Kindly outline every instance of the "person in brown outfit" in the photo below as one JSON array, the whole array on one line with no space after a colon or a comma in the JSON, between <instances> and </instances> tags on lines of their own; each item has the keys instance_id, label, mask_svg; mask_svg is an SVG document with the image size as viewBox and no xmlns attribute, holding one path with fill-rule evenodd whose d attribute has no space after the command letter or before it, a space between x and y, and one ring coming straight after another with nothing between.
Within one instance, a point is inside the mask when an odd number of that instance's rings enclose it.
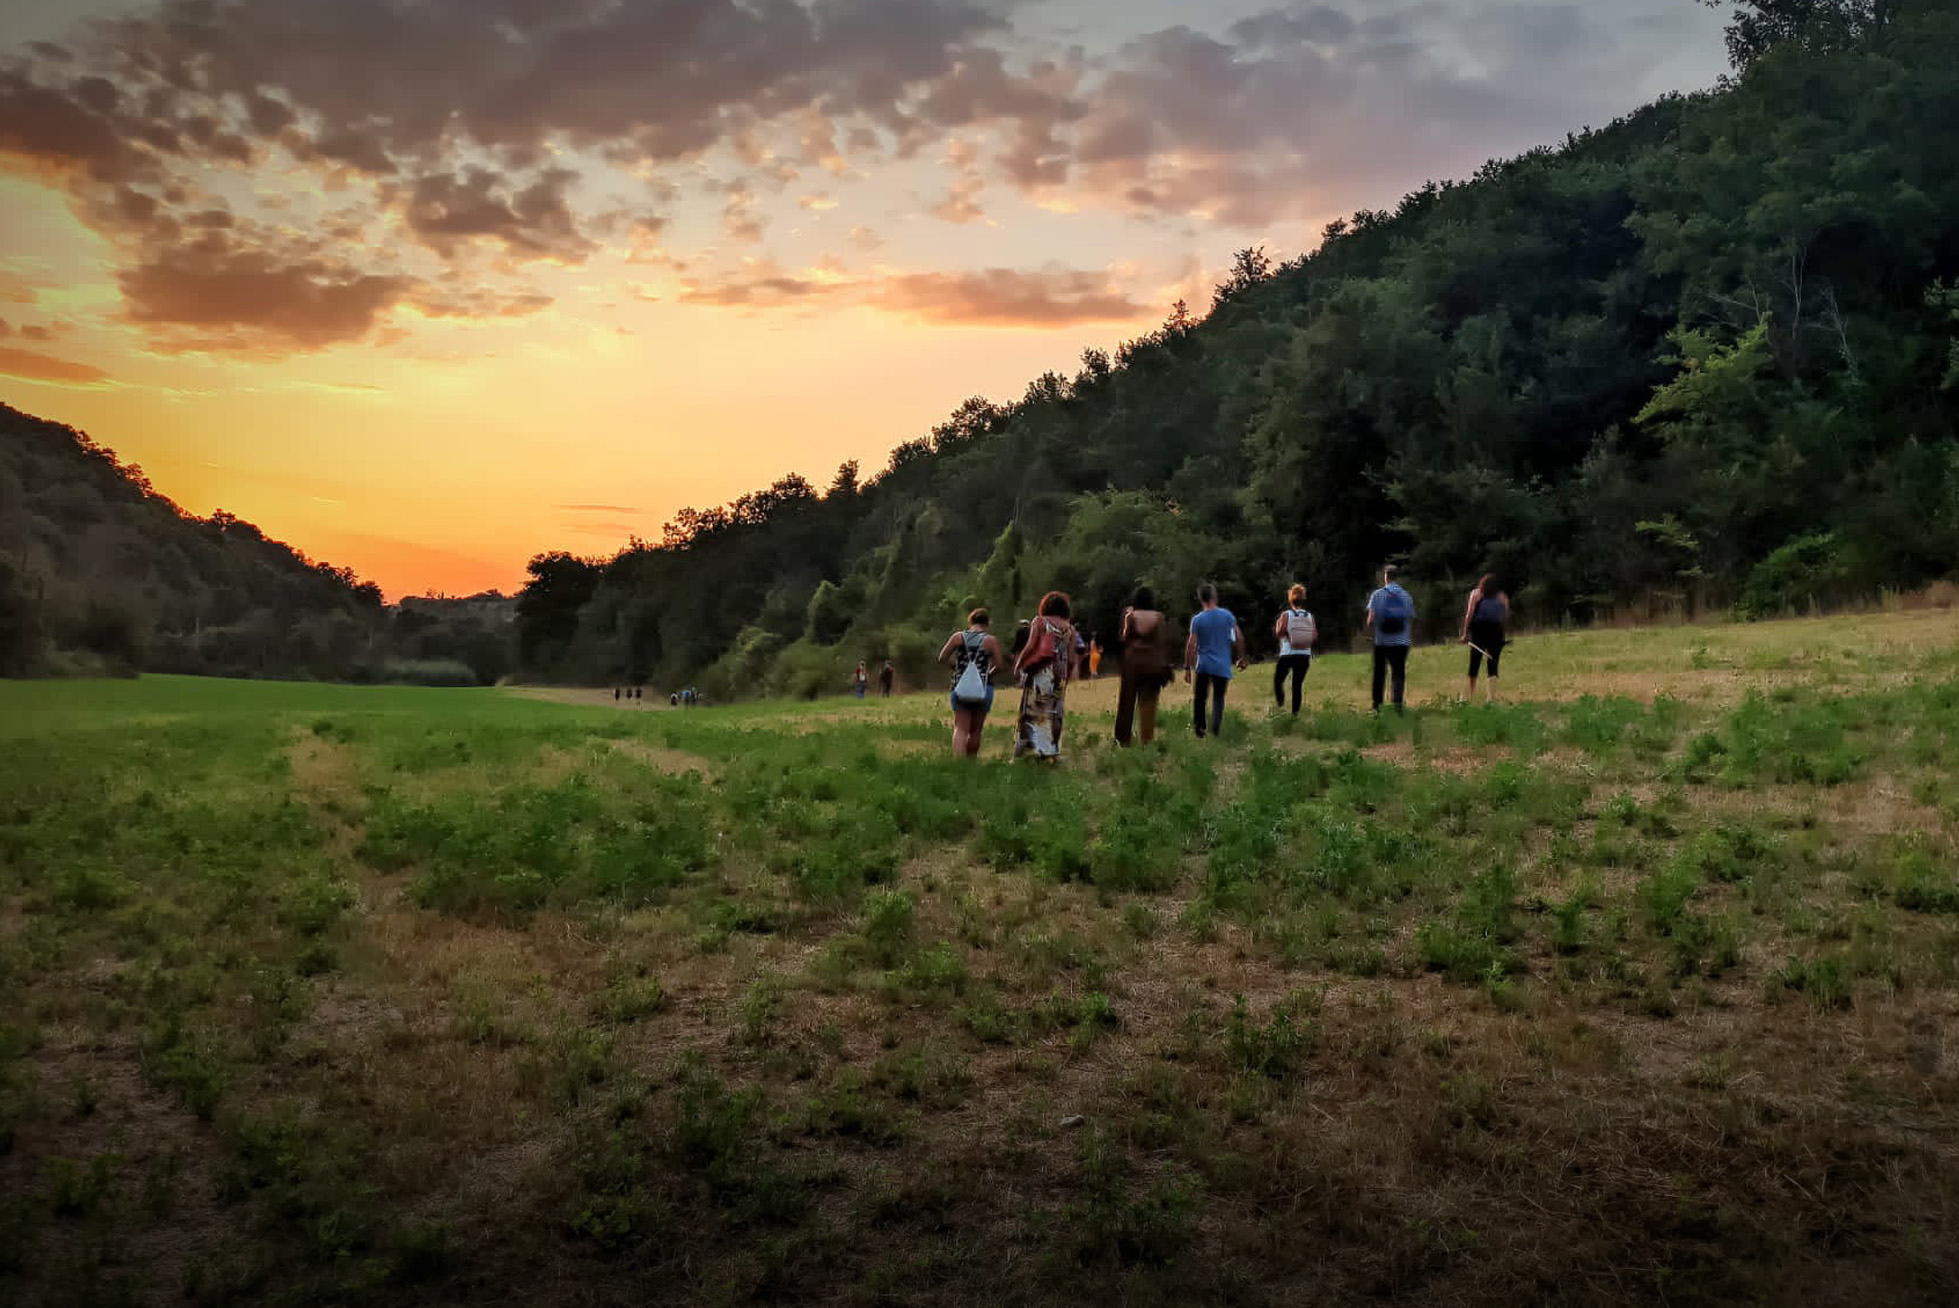
<instances>
[{"instance_id":1,"label":"person in brown outfit","mask_svg":"<svg viewBox=\"0 0 1959 1308\"><path fill-rule=\"evenodd\" d=\"M1132 727L1139 728L1143 745L1153 742L1159 694L1171 677L1169 632L1164 614L1158 610L1151 589L1144 585L1136 590L1130 607L1124 611L1119 637L1121 642L1118 704L1114 735L1119 746L1128 747L1132 741Z\"/></svg>"}]
</instances>

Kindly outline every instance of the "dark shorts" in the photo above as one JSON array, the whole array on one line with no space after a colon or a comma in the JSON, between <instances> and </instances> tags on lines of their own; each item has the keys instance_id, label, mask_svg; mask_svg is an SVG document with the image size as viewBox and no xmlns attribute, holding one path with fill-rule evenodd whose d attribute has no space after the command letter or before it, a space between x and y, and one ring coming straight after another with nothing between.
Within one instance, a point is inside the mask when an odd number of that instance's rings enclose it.
<instances>
[{"instance_id":1,"label":"dark shorts","mask_svg":"<svg viewBox=\"0 0 1959 1308\"><path fill-rule=\"evenodd\" d=\"M954 712L964 711L977 713L981 717L986 716L990 711L994 701L994 687L988 684L985 700L979 704L963 704L954 696L949 696L949 701Z\"/></svg>"}]
</instances>

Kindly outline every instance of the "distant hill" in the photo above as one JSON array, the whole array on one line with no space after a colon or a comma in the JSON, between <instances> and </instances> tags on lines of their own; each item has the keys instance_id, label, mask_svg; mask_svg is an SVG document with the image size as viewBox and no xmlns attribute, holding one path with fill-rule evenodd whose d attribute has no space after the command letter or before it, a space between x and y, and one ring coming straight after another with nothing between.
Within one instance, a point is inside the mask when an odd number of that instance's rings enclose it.
<instances>
[{"instance_id":1,"label":"distant hill","mask_svg":"<svg viewBox=\"0 0 1959 1308\"><path fill-rule=\"evenodd\" d=\"M1330 225L1317 251L1282 263L1247 249L1207 309L1178 307L1160 329L1109 354L1090 349L1072 376L1047 373L1006 404L974 398L868 478L847 464L826 490L792 474L723 508L680 513L658 544L633 543L610 559L540 555L519 602L518 643L525 670L562 680L695 679L714 693L837 689L858 658L895 657L915 681L969 606L984 602L1005 625L1051 588L1070 591L1087 628L1107 636L1139 579L1181 617L1199 580L1215 580L1261 650L1287 584L1306 582L1327 644L1349 640L1380 564L1395 560L1420 601L1423 639L1449 639L1477 575L1494 570L1524 622L1543 625L1723 608L1764 615L1919 585L1959 568L1959 17L1950 3L1736 0L1733 78L1710 94L1664 99L1614 124Z\"/></svg>"},{"instance_id":2,"label":"distant hill","mask_svg":"<svg viewBox=\"0 0 1959 1308\"><path fill-rule=\"evenodd\" d=\"M125 463L78 431L0 405L0 676L54 671L171 671L233 675L351 677L379 672L391 624L378 587L269 538L253 524L221 511L204 520L187 514L151 486L139 467Z\"/></svg>"}]
</instances>

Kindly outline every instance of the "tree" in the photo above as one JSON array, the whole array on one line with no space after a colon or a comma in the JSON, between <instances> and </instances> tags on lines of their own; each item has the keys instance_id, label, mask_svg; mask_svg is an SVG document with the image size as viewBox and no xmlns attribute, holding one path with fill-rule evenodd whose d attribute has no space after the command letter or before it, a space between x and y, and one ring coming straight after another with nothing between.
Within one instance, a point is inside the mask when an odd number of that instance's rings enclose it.
<instances>
[{"instance_id":1,"label":"tree","mask_svg":"<svg viewBox=\"0 0 1959 1308\"><path fill-rule=\"evenodd\" d=\"M1886 31L1903 6L1905 0L1742 0L1733 10L1726 36L1731 64L1738 70L1745 70L1777 47L1796 46L1811 54L1853 48ZM1708 8L1724 8L1730 0L1701 0Z\"/></svg>"}]
</instances>

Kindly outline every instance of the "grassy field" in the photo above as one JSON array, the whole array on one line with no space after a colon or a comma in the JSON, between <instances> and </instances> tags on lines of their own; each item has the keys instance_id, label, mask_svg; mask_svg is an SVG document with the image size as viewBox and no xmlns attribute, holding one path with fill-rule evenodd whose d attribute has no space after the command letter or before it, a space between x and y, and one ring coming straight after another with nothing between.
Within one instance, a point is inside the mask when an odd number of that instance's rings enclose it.
<instances>
[{"instance_id":1,"label":"grassy field","mask_svg":"<svg viewBox=\"0 0 1959 1308\"><path fill-rule=\"evenodd\" d=\"M944 692L862 703L619 712L607 697L194 681L0 683L0 1303L1208 1303L1949 1304L1959 1300L1959 1075L1959 795L1959 617L1937 614L1526 638L1506 658L1508 703L1458 708L1459 652L1418 651L1407 718L1366 715L1362 659L1323 659L1301 720L1271 717L1269 668L1235 684L1224 741L1190 740L1182 685L1167 694L1161 747L1120 753L1109 742L1112 682L1078 691L1061 768L1006 764L1008 692L977 767L951 760Z\"/></svg>"}]
</instances>

